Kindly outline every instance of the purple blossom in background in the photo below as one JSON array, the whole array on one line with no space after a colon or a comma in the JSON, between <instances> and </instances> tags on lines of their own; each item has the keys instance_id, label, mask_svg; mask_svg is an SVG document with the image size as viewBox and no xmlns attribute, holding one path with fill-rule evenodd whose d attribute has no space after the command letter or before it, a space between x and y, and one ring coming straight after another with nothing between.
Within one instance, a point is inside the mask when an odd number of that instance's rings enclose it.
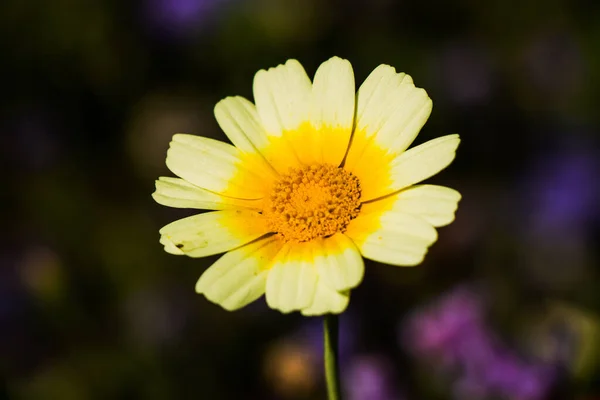
<instances>
[{"instance_id":1,"label":"purple blossom in background","mask_svg":"<svg viewBox=\"0 0 600 400\"><path fill-rule=\"evenodd\" d=\"M554 379L554 369L552 366L534 365L528 363L509 353L504 355L503 352L509 352L509 349L497 349L495 356L483 371L483 380L486 386L492 388L495 392L509 395L513 398L518 400L541 399L548 393L549 387Z\"/></svg>"},{"instance_id":2,"label":"purple blossom in background","mask_svg":"<svg viewBox=\"0 0 600 400\"><path fill-rule=\"evenodd\" d=\"M144 18L149 28L153 33L157 33L167 38L183 38L191 36L198 32L204 23L206 23L219 5L227 0L144 0L143 10Z\"/></svg>"},{"instance_id":3,"label":"purple blossom in background","mask_svg":"<svg viewBox=\"0 0 600 400\"><path fill-rule=\"evenodd\" d=\"M590 262L589 258L591 241L589 235L599 216L600 187L598 183L597 173L600 169L600 163L592 145L572 140L560 143L560 150L546 153L537 160L523 183L524 202L523 219L516 222L520 227L524 226L521 251L524 268L530 278L537 286L547 290L575 290L587 279Z\"/></svg>"},{"instance_id":4,"label":"purple blossom in background","mask_svg":"<svg viewBox=\"0 0 600 400\"><path fill-rule=\"evenodd\" d=\"M481 324L482 312L482 305L474 292L466 288L460 288L441 299L439 305L430 306L423 312L414 314L405 335L407 342L411 343L410 351L435 357L445 365L454 363L456 356L455 352L445 352L439 351L450 346L457 346L468 330Z\"/></svg>"},{"instance_id":5,"label":"purple blossom in background","mask_svg":"<svg viewBox=\"0 0 600 400\"><path fill-rule=\"evenodd\" d=\"M529 187L528 192L530 196L529 202L532 219L531 224L538 231L555 230L579 230L592 218L598 217L598 201L600 197L597 174L600 169L599 155L580 145L582 147L571 149L564 149L558 154L547 154L539 161L524 185Z\"/></svg>"},{"instance_id":6,"label":"purple blossom in background","mask_svg":"<svg viewBox=\"0 0 600 400\"><path fill-rule=\"evenodd\" d=\"M485 399L497 397L519 400L542 400L549 391L554 381L555 366L528 362L517 355L496 336L487 325L484 318L485 302L482 296L476 291L465 287L461 287L444 296L432 304L408 318L401 326L401 338L410 353L433 369L438 368L437 372L442 376L454 377L453 392L456 399Z\"/></svg>"},{"instance_id":7,"label":"purple blossom in background","mask_svg":"<svg viewBox=\"0 0 600 400\"><path fill-rule=\"evenodd\" d=\"M363 355L353 357L351 361L344 370L342 381L344 385L345 397L349 400L361 400L365 399L374 400L397 400L401 398L397 393L393 385L394 380L392 367L385 357L374 355Z\"/></svg>"},{"instance_id":8,"label":"purple blossom in background","mask_svg":"<svg viewBox=\"0 0 600 400\"><path fill-rule=\"evenodd\" d=\"M489 365L495 361L494 349L497 345L495 338L485 327L482 322L478 321L470 325L465 325L460 333L453 342L449 344L447 348L451 353L453 358L462 362L464 370L474 371L478 370L481 365Z\"/></svg>"}]
</instances>

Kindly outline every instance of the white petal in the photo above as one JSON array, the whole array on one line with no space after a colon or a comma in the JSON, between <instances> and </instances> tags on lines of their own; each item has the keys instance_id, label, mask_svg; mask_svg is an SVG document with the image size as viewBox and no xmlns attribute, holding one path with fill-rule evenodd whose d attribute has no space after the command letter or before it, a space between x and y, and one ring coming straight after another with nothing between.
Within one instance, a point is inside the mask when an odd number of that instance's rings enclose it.
<instances>
[{"instance_id":1,"label":"white petal","mask_svg":"<svg viewBox=\"0 0 600 400\"><path fill-rule=\"evenodd\" d=\"M297 129L302 122L308 121L308 116L311 98L311 84L310 80L301 64L295 60L288 60L285 64L266 70L258 71L254 79L253 90L257 111L268 136L282 136L284 131Z\"/></svg>"},{"instance_id":2,"label":"white petal","mask_svg":"<svg viewBox=\"0 0 600 400\"><path fill-rule=\"evenodd\" d=\"M180 177L199 187L228 196L249 199L263 198L265 192L264 177L259 176L245 168L240 151L233 146L216 140L198 136L183 134L175 134L171 142L167 155L166 164L171 171Z\"/></svg>"},{"instance_id":3,"label":"white petal","mask_svg":"<svg viewBox=\"0 0 600 400\"><path fill-rule=\"evenodd\" d=\"M445 168L454 160L457 147L460 143L460 139L458 135L454 134L437 138L410 149L396 157L391 164L391 174L392 182L389 189L392 191L403 189L413 184L418 183L436 174Z\"/></svg>"},{"instance_id":4,"label":"white petal","mask_svg":"<svg viewBox=\"0 0 600 400\"><path fill-rule=\"evenodd\" d=\"M269 141L255 107L251 102L242 97L237 96L235 97L228 97L218 102L215 107L214 111L215 117L220 127L236 147L244 152L252 153L267 146Z\"/></svg>"},{"instance_id":5,"label":"white petal","mask_svg":"<svg viewBox=\"0 0 600 400\"><path fill-rule=\"evenodd\" d=\"M349 301L349 292L341 293L332 289L321 281L319 279L312 303L309 307L302 309L301 313L306 316L314 316L328 314L338 314L342 312L347 308Z\"/></svg>"},{"instance_id":6,"label":"white petal","mask_svg":"<svg viewBox=\"0 0 600 400\"><path fill-rule=\"evenodd\" d=\"M246 210L227 210L204 213L178 220L165 226L159 231L161 235L161 241L165 246L165 251L173 250L173 246L190 257L203 257L224 252L243 245L268 233L262 215L258 212Z\"/></svg>"},{"instance_id":7,"label":"white petal","mask_svg":"<svg viewBox=\"0 0 600 400\"><path fill-rule=\"evenodd\" d=\"M364 257L379 262L396 266L415 266L421 264L427 252L427 247L420 244L408 243L403 243L404 236L394 236L388 232L384 234L389 236L387 243L383 243L373 240L368 240L361 244L361 251Z\"/></svg>"},{"instance_id":8,"label":"white petal","mask_svg":"<svg viewBox=\"0 0 600 400\"><path fill-rule=\"evenodd\" d=\"M266 297L267 303L271 308L279 310L284 313L301 310L310 306L313 300L317 284L318 277L310 249L310 243L295 243L291 245L287 243L276 257L272 267L267 278L266 293Z\"/></svg>"},{"instance_id":9,"label":"white petal","mask_svg":"<svg viewBox=\"0 0 600 400\"><path fill-rule=\"evenodd\" d=\"M161 236L159 242L164 246L164 250L168 253L175 255L185 255L185 253L178 248L175 244L164 236Z\"/></svg>"},{"instance_id":10,"label":"white petal","mask_svg":"<svg viewBox=\"0 0 600 400\"><path fill-rule=\"evenodd\" d=\"M248 168L255 172L277 178L277 174L274 167L277 166L277 161L269 151L271 148L271 140L267 135L263 127L255 107L251 102L242 97L229 97L220 101L215 107L215 116L221 128L232 142L241 152L245 153L244 161L248 164Z\"/></svg>"},{"instance_id":11,"label":"white petal","mask_svg":"<svg viewBox=\"0 0 600 400\"><path fill-rule=\"evenodd\" d=\"M339 233L319 241L315 241L315 262L321 283L337 291L343 291L357 286L362 280L364 273L364 263L359 251L354 244L352 240L343 234Z\"/></svg>"},{"instance_id":12,"label":"white petal","mask_svg":"<svg viewBox=\"0 0 600 400\"><path fill-rule=\"evenodd\" d=\"M235 310L243 307L263 295L265 291L266 279L269 272L268 267L274 257L281 247L281 242L273 236L265 239L259 240L225 254L203 273L196 285L196 292L204 295L211 301L220 305L227 310Z\"/></svg>"},{"instance_id":13,"label":"white petal","mask_svg":"<svg viewBox=\"0 0 600 400\"><path fill-rule=\"evenodd\" d=\"M394 211L388 211L380 214L375 213L360 215L349 224L346 234L354 241L364 257L377 261L394 265L412 266L420 263L426 253L429 246L437 240L437 233L434 227L423 219L415 216Z\"/></svg>"},{"instance_id":14,"label":"white petal","mask_svg":"<svg viewBox=\"0 0 600 400\"><path fill-rule=\"evenodd\" d=\"M397 73L393 67L386 65L380 65L369 76L361 86L357 95L357 131L364 131L367 137L374 136L373 140L374 144L386 149L392 154L398 154L405 150L411 144L430 115L432 107L432 102L425 91L414 86L412 78L404 73Z\"/></svg>"},{"instance_id":15,"label":"white petal","mask_svg":"<svg viewBox=\"0 0 600 400\"><path fill-rule=\"evenodd\" d=\"M289 60L283 65L257 72L254 79L253 90L257 113L270 143L259 149L269 163L280 173L286 173L290 167L298 167L302 165L302 158L307 158L303 151L307 151L309 155L308 159L312 159L312 146L302 146L314 136L308 123L312 92L312 84L301 64L295 60Z\"/></svg>"},{"instance_id":16,"label":"white petal","mask_svg":"<svg viewBox=\"0 0 600 400\"><path fill-rule=\"evenodd\" d=\"M321 158L315 161L323 162L339 166L347 150L354 123L355 99L355 84L351 63L336 56L321 64L316 73L313 84L313 97L310 118L317 135L317 143L312 144L321 147Z\"/></svg>"},{"instance_id":17,"label":"white petal","mask_svg":"<svg viewBox=\"0 0 600 400\"><path fill-rule=\"evenodd\" d=\"M417 185L409 188L387 199L380 201L393 201L392 210L405 213L419 216L435 227L439 227L447 225L453 221L455 217L455 212L461 197L460 193L453 189L447 187L434 185ZM373 205L378 202L377 200Z\"/></svg>"},{"instance_id":18,"label":"white petal","mask_svg":"<svg viewBox=\"0 0 600 400\"><path fill-rule=\"evenodd\" d=\"M167 177L161 177L155 182L156 190L152 195L155 201L166 206L178 208L185 208L217 210L236 208L245 208L256 209L261 208L257 201L239 199L223 196L198 187L182 179Z\"/></svg>"}]
</instances>

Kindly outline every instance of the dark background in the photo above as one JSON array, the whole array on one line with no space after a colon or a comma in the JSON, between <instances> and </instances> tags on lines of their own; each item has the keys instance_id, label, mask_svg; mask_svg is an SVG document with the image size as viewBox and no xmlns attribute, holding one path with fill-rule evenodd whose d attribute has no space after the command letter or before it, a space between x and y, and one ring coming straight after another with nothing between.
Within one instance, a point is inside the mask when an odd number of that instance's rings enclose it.
<instances>
[{"instance_id":1,"label":"dark background","mask_svg":"<svg viewBox=\"0 0 600 400\"><path fill-rule=\"evenodd\" d=\"M593 0L450 1L190 0L3 0L0 4L0 165L3 177L0 192L0 399L325 399L321 368L320 320L269 311L263 300L230 314L193 292L196 279L217 257L194 259L167 255L158 242L160 226L191 213L159 206L150 197L157 176L172 176L163 164L171 134L182 131L226 140L211 114L215 103L225 96L239 94L250 98L254 72L297 58L312 77L319 64L334 55L350 59L359 85L376 65L386 63L410 74L434 101L433 113L416 143L449 133L461 133L462 141L455 163L430 181L459 189L463 195L455 223L440 230L440 238L420 267L399 268L368 262L366 275L341 320L342 381L347 400L446 399L596 399L600 394L598 337L600 229L599 216L600 2Z\"/></svg>"}]
</instances>

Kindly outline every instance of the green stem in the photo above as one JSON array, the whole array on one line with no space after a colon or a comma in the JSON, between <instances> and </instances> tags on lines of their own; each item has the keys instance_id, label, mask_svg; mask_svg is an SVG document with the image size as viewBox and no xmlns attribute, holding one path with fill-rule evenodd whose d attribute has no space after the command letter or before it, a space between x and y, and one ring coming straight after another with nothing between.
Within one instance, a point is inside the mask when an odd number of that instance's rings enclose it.
<instances>
[{"instance_id":1,"label":"green stem","mask_svg":"<svg viewBox=\"0 0 600 400\"><path fill-rule=\"evenodd\" d=\"M338 360L338 315L328 314L324 318L324 365L328 396L328 400L341 400L339 385Z\"/></svg>"}]
</instances>

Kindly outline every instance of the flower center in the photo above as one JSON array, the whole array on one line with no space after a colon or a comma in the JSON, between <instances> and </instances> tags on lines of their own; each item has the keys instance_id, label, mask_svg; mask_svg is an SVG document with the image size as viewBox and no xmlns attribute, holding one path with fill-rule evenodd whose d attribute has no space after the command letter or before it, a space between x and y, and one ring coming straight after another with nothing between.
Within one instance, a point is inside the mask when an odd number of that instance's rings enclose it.
<instances>
[{"instance_id":1,"label":"flower center","mask_svg":"<svg viewBox=\"0 0 600 400\"><path fill-rule=\"evenodd\" d=\"M349 222L359 214L361 189L359 181L357 177L341 168L325 164L318 164L300 168L291 168L274 186L270 195L266 198L263 213L267 220L268 227L285 241L300 242L309 241L316 238L330 236L338 232L344 232Z\"/></svg>"}]
</instances>

